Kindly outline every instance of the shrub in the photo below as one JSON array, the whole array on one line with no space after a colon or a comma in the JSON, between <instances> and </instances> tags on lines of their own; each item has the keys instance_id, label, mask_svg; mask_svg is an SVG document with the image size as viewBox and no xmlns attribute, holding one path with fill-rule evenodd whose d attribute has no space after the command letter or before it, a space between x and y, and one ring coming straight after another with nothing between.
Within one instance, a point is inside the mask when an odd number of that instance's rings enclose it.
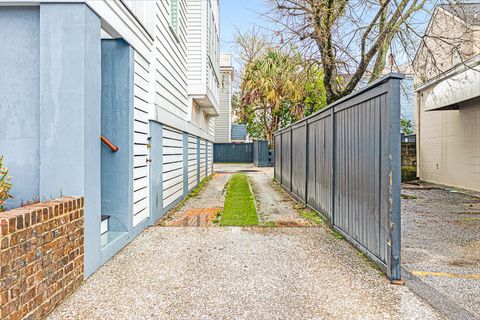
<instances>
[{"instance_id":1,"label":"shrub","mask_svg":"<svg viewBox=\"0 0 480 320\"><path fill-rule=\"evenodd\" d=\"M4 211L5 209L5 201L10 198L14 198L13 197L10 193L10 191L12 187L12 179L8 174L8 168L4 167L3 166L3 156L0 156L0 212Z\"/></svg>"}]
</instances>

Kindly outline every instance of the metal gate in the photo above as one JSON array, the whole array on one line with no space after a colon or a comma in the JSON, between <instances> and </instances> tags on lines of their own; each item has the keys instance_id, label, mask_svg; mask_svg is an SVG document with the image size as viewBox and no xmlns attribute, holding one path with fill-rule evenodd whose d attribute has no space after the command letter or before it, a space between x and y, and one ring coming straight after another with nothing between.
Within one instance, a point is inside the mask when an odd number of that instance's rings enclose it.
<instances>
[{"instance_id":1,"label":"metal gate","mask_svg":"<svg viewBox=\"0 0 480 320\"><path fill-rule=\"evenodd\" d=\"M400 80L404 77L398 74L391 74L334 103L326 108L275 133L275 178L297 198L323 215L330 225L378 265L392 281L401 279L400 262L400 194L401 190L400 153Z\"/></svg>"},{"instance_id":2,"label":"metal gate","mask_svg":"<svg viewBox=\"0 0 480 320\"><path fill-rule=\"evenodd\" d=\"M213 158L214 162L223 163L253 163L253 143L215 143L213 147Z\"/></svg>"},{"instance_id":3,"label":"metal gate","mask_svg":"<svg viewBox=\"0 0 480 320\"><path fill-rule=\"evenodd\" d=\"M269 144L267 140L257 140L259 141L254 141L253 150L253 160L254 164L258 167L263 167L272 166L273 164L273 159L271 159L271 156L272 150L269 149Z\"/></svg>"}]
</instances>

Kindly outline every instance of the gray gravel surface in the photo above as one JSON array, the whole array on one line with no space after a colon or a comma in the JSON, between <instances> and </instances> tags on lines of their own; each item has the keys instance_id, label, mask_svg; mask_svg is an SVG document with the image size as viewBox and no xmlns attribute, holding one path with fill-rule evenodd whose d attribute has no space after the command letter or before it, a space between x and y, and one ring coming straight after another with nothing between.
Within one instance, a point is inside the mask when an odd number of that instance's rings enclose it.
<instances>
[{"instance_id":1,"label":"gray gravel surface","mask_svg":"<svg viewBox=\"0 0 480 320\"><path fill-rule=\"evenodd\" d=\"M226 194L226 187L231 175L230 173L214 173L211 179L197 196L192 197L178 205L178 206L167 213L158 223L160 225L172 225L184 218L190 210L195 210L213 208L223 208Z\"/></svg>"},{"instance_id":2,"label":"gray gravel surface","mask_svg":"<svg viewBox=\"0 0 480 320\"><path fill-rule=\"evenodd\" d=\"M261 223L274 223L278 226L306 226L310 224L298 214L295 208L296 203L287 193L282 190L278 184L274 184L273 179L273 168L262 168L258 172L248 173L249 180L256 200L257 212Z\"/></svg>"},{"instance_id":3,"label":"gray gravel surface","mask_svg":"<svg viewBox=\"0 0 480 320\"><path fill-rule=\"evenodd\" d=\"M430 285L449 298L460 307L473 314L476 318L480 319L480 198L462 193L439 189L424 190L418 189L404 189L401 193L416 197L416 199L402 199L402 261L404 268L412 272L424 272L445 273L451 276L444 276L432 275L418 276L421 280ZM463 275L472 275L479 278L466 279Z\"/></svg>"},{"instance_id":4,"label":"gray gravel surface","mask_svg":"<svg viewBox=\"0 0 480 320\"><path fill-rule=\"evenodd\" d=\"M84 285L55 310L48 319L437 319L438 315L424 302L404 286L391 285L385 277L375 269L346 242L335 238L326 227L304 228L171 228L153 227L148 229L86 281Z\"/></svg>"}]
</instances>

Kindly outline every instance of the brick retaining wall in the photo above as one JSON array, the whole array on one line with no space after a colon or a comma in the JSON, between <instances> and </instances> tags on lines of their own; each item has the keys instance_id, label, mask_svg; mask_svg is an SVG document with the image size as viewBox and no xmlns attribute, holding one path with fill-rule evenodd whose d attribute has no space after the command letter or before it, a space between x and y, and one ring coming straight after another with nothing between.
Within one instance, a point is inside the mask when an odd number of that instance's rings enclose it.
<instances>
[{"instance_id":1,"label":"brick retaining wall","mask_svg":"<svg viewBox=\"0 0 480 320\"><path fill-rule=\"evenodd\" d=\"M0 249L0 319L41 319L78 287L83 282L84 258L84 224L83 197L64 197L58 199L0 213L0 226L1 230Z\"/></svg>"},{"instance_id":2,"label":"brick retaining wall","mask_svg":"<svg viewBox=\"0 0 480 320\"><path fill-rule=\"evenodd\" d=\"M402 142L401 145L401 158L402 166L416 166L416 142Z\"/></svg>"}]
</instances>

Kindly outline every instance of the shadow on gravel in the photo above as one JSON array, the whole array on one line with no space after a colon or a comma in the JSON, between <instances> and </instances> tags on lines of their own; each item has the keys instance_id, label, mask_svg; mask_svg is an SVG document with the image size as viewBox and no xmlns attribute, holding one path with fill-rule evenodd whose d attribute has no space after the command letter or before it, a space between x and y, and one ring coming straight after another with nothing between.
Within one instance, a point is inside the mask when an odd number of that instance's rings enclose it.
<instances>
[{"instance_id":1,"label":"shadow on gravel","mask_svg":"<svg viewBox=\"0 0 480 320\"><path fill-rule=\"evenodd\" d=\"M448 317L458 319L480 319L480 197L474 194L468 194L456 189L447 189L443 186L429 185L424 186L420 185L404 185L402 191L402 262L407 285L414 291L421 295Z\"/></svg>"}]
</instances>

